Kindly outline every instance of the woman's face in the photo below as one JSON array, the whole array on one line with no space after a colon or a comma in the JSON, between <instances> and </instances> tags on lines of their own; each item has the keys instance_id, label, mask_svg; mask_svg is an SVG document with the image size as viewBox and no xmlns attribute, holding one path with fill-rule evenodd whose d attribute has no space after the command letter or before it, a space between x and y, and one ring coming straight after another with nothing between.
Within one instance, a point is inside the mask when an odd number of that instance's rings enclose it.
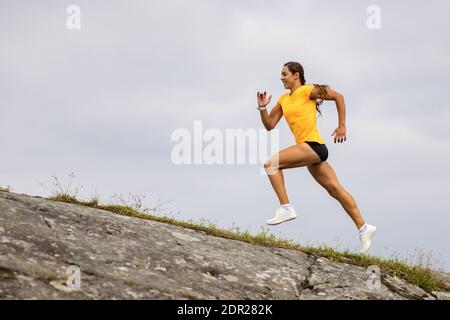
<instances>
[{"instance_id":1,"label":"woman's face","mask_svg":"<svg viewBox=\"0 0 450 320\"><path fill-rule=\"evenodd\" d=\"M296 72L296 77L290 72L287 66L284 66L281 72L281 81L282 81L285 88L288 89L293 88L296 82L299 78L298 77L298 72Z\"/></svg>"}]
</instances>

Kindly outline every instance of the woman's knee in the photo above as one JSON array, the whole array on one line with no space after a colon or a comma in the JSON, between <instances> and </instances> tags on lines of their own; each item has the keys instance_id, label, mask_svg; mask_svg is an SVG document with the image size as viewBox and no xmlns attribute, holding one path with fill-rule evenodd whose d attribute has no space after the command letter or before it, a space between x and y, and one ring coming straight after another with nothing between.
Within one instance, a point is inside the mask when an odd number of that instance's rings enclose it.
<instances>
[{"instance_id":1,"label":"woman's knee","mask_svg":"<svg viewBox=\"0 0 450 320\"><path fill-rule=\"evenodd\" d=\"M328 192L333 198L337 198L343 191L343 188L339 184L333 183L331 184L330 184L325 187Z\"/></svg>"},{"instance_id":2,"label":"woman's knee","mask_svg":"<svg viewBox=\"0 0 450 320\"><path fill-rule=\"evenodd\" d=\"M264 168L267 169L276 169L280 168L279 162L278 160L277 162L278 158L277 156L273 156L266 160L266 162L264 164Z\"/></svg>"}]
</instances>

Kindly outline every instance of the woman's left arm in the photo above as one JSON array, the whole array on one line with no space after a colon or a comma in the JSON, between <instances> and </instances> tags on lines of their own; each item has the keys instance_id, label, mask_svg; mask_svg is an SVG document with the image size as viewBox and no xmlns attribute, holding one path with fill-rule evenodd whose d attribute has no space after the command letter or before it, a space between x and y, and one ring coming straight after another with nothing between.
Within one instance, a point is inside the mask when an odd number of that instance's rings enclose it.
<instances>
[{"instance_id":1,"label":"woman's left arm","mask_svg":"<svg viewBox=\"0 0 450 320\"><path fill-rule=\"evenodd\" d=\"M344 97L341 93L332 89L326 85L315 85L310 94L310 99L315 100L319 99L322 100L334 100L337 108L338 116L338 127L333 131L332 136L335 134L337 135L334 137L334 142L342 142L346 141L346 128L345 124L346 120L346 111Z\"/></svg>"}]
</instances>

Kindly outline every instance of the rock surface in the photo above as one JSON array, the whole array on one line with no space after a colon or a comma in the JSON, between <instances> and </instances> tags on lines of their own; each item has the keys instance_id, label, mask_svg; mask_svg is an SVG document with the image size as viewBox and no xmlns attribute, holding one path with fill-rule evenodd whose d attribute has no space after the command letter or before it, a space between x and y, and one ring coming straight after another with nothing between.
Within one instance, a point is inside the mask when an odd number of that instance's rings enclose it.
<instances>
[{"instance_id":1,"label":"rock surface","mask_svg":"<svg viewBox=\"0 0 450 320\"><path fill-rule=\"evenodd\" d=\"M15 193L0 192L0 299L7 299L449 299L449 292L435 292L431 294L398 278L381 273L380 288L374 288L368 284L369 274L365 268L343 263L333 262L325 258L285 249L270 248L208 235L204 233L168 224L118 215L107 211ZM75 282L68 283L68 268L79 268L80 280L78 289Z\"/></svg>"}]
</instances>

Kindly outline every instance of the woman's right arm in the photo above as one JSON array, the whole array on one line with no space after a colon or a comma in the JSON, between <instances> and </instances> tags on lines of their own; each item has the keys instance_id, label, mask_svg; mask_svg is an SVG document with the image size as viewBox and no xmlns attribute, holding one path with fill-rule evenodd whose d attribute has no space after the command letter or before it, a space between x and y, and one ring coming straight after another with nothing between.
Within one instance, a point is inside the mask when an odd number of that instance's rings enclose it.
<instances>
[{"instance_id":1,"label":"woman's right arm","mask_svg":"<svg viewBox=\"0 0 450 320\"><path fill-rule=\"evenodd\" d=\"M270 115L267 113L266 109L260 110L261 118L262 121L265 128L269 131L273 129L279 121L281 118L283 114L281 106L278 102L275 107L271 110ZM258 106L261 107L265 107L270 103L271 95L267 98L266 97L266 92L262 93L257 92L257 96Z\"/></svg>"},{"instance_id":2,"label":"woman's right arm","mask_svg":"<svg viewBox=\"0 0 450 320\"><path fill-rule=\"evenodd\" d=\"M266 109L260 111L262 121L266 129L269 131L273 129L279 121L283 115L281 106L277 103L277 104L271 111L269 115Z\"/></svg>"}]
</instances>

